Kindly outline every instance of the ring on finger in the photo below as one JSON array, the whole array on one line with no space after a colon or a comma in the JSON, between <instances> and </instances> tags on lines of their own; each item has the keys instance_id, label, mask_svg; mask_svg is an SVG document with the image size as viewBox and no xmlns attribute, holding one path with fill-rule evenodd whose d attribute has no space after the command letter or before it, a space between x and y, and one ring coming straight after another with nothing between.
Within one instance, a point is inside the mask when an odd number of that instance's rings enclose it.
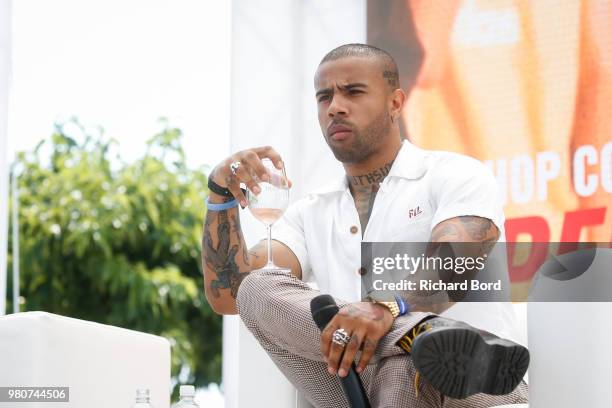
<instances>
[{"instance_id":1,"label":"ring on finger","mask_svg":"<svg viewBox=\"0 0 612 408\"><path fill-rule=\"evenodd\" d=\"M239 161L235 161L231 163L229 167L233 175L236 176L237 174L237 172L242 163Z\"/></svg>"},{"instance_id":2,"label":"ring on finger","mask_svg":"<svg viewBox=\"0 0 612 408\"><path fill-rule=\"evenodd\" d=\"M342 347L346 347L346 346L349 342L351 338L351 337L344 329L340 328L340 329L335 330L332 335L332 342Z\"/></svg>"}]
</instances>

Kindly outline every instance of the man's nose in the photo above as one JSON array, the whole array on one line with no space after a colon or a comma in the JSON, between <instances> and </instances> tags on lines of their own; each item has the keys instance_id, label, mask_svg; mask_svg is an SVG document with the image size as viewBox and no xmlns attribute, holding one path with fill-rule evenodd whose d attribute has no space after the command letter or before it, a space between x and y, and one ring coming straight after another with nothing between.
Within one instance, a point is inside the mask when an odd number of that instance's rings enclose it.
<instances>
[{"instance_id":1,"label":"man's nose","mask_svg":"<svg viewBox=\"0 0 612 408\"><path fill-rule=\"evenodd\" d=\"M346 115L348 112L342 97L337 95L334 95L328 107L328 116L330 117L334 117L338 115Z\"/></svg>"}]
</instances>

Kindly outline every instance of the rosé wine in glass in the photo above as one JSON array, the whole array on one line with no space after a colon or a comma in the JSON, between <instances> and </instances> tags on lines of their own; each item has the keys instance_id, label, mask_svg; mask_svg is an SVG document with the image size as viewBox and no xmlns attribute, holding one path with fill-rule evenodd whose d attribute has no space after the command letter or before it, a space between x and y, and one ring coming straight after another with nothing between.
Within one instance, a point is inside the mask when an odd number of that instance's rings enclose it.
<instances>
[{"instance_id":1,"label":"ros\u00e9 wine in glass","mask_svg":"<svg viewBox=\"0 0 612 408\"><path fill-rule=\"evenodd\" d=\"M263 269L270 270L278 270L285 269L277 266L273 263L272 256L272 225L281 218L289 203L289 185L284 168L277 169L269 159L263 158L262 162L268 174L268 182L261 181L258 183L261 190L258 195L247 189L247 196L250 210L254 217L266 225L267 231L267 245L268 261Z\"/></svg>"}]
</instances>

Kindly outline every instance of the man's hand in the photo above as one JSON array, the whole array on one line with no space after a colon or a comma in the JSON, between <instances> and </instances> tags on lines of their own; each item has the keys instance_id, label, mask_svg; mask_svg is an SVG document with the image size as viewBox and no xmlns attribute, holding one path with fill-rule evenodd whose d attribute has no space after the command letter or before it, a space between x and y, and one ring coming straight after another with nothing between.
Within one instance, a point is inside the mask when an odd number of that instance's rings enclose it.
<instances>
[{"instance_id":1,"label":"man's hand","mask_svg":"<svg viewBox=\"0 0 612 408\"><path fill-rule=\"evenodd\" d=\"M357 368L357 372L362 372L375 352L378 342L391 329L394 319L390 311L382 305L366 302L360 302L347 305L341 308L339 312L335 315L322 332L321 339L321 348L322 354L327 361L329 373L333 375L337 372L340 377L344 377L348 374L348 370L355 357L357 351L361 349L362 353ZM336 329L344 329L351 337L345 348L332 342L332 335Z\"/></svg>"},{"instance_id":2,"label":"man's hand","mask_svg":"<svg viewBox=\"0 0 612 408\"><path fill-rule=\"evenodd\" d=\"M264 146L245 150L237 152L224 160L212 170L210 176L217 184L228 189L232 194L240 203L243 208L247 205L247 201L243 193L240 188L240 183L245 183L248 189L257 195L261 191L258 182L261 181L265 182L269 181L269 175L262 163L262 159L267 158L271 160L277 169L281 169L283 165L281 157L271 146ZM230 164L238 161L241 165L237 170L235 176L231 171ZM291 181L288 185L291 186Z\"/></svg>"}]
</instances>

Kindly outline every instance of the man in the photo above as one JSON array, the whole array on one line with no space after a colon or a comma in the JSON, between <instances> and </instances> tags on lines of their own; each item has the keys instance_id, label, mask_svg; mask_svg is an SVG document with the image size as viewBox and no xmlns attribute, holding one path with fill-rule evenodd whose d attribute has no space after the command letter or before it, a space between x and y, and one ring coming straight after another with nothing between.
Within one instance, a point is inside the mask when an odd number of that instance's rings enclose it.
<instances>
[{"instance_id":1,"label":"man","mask_svg":"<svg viewBox=\"0 0 612 408\"><path fill-rule=\"evenodd\" d=\"M347 171L342 181L313 193L291 206L276 227L273 254L276 263L291 270L293 276L277 271L253 271L265 264L267 256L263 242L248 251L241 231L237 205L247 206L240 182L256 194L260 191L257 182L268 180L260 159L268 157L281 169L282 159L270 146L238 152L221 162L210 175L211 188L202 246L206 297L217 314L238 314L285 375L317 407L348 406L337 376L344 377L359 351L357 366L373 407L446 406L484 407L526 401L526 386L521 381L529 359L526 348L458 322L423 311L401 315L393 302L359 302L360 242L367 241L491 242L497 240L503 227L503 214L497 201L494 178L479 162L456 154L425 152L400 139L398 120L407 95L399 88L397 68L392 56L377 48L361 44L349 44L333 50L324 57L314 77L319 121L328 146ZM320 293L313 286L336 297L341 310L320 333L310 316L309 301ZM418 220L407 220L405 215L418 199ZM446 312L462 310L458 303Z\"/></svg>"}]
</instances>

